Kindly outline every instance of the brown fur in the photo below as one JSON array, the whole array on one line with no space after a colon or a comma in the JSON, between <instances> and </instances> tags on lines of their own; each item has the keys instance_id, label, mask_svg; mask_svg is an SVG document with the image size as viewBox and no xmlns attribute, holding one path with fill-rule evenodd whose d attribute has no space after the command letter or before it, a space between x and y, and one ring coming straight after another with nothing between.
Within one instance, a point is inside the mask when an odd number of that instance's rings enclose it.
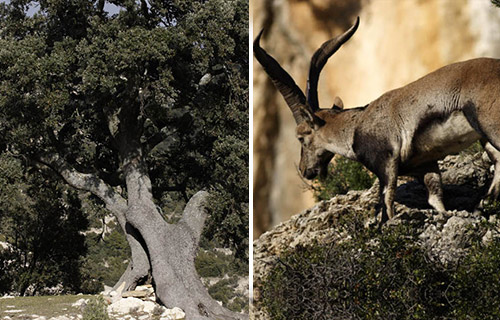
<instances>
[{"instance_id":1,"label":"brown fur","mask_svg":"<svg viewBox=\"0 0 500 320\"><path fill-rule=\"evenodd\" d=\"M296 117L297 125L296 134L302 146L299 168L302 175L309 179L326 172L326 167L335 153L360 162L375 174L380 179L380 195L383 221L394 216L394 196L398 175L408 175L420 178L426 186L429 193L429 202L437 211L443 211L441 179L436 161L447 155L461 151L480 138L489 156L495 164L495 175L488 193L488 197L497 198L500 192L500 67L500 60L488 58L478 58L445 66L403 87L387 92L363 108L343 109L342 101L336 98L333 109L317 109L308 105L301 93L295 97L295 105L289 104L295 116L300 111L301 117ZM322 45L320 64L315 64L312 82L315 83L326 60L335 51L326 51ZM280 84L279 79L286 72L276 63L272 68L279 69L280 75L274 77L274 81ZM342 36L349 33L349 38L357 27L358 22ZM294 81L287 80L287 84L294 86L293 90L298 91ZM257 48L263 52L256 41Z\"/></svg>"}]
</instances>

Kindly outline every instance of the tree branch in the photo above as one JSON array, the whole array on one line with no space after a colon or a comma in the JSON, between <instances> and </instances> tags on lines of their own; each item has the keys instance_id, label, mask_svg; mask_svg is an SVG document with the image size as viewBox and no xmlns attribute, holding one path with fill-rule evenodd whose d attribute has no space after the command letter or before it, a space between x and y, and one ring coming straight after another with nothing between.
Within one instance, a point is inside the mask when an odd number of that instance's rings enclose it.
<instances>
[{"instance_id":1,"label":"tree branch","mask_svg":"<svg viewBox=\"0 0 500 320\"><path fill-rule=\"evenodd\" d=\"M125 213L128 207L127 200L114 190L111 186L106 183L95 174L86 173L82 173L76 170L56 153L52 153L47 155L41 156L37 159L38 162L50 168L56 172L71 186L77 189L91 192L93 194L101 199L105 203L106 207L116 215L118 219L125 219Z\"/></svg>"},{"instance_id":2,"label":"tree branch","mask_svg":"<svg viewBox=\"0 0 500 320\"><path fill-rule=\"evenodd\" d=\"M182 216L178 224L181 225L187 226L195 240L195 247L199 241L205 222L207 215L205 209L206 204L208 199L209 193L205 191L199 191L190 199L185 208Z\"/></svg>"}]
</instances>

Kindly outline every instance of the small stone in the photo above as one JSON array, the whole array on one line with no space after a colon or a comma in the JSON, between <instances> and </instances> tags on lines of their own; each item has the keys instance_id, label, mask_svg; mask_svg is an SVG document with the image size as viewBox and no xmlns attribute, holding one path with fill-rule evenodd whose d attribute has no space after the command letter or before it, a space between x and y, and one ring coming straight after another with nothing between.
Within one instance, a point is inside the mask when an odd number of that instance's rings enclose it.
<instances>
[{"instance_id":1,"label":"small stone","mask_svg":"<svg viewBox=\"0 0 500 320\"><path fill-rule=\"evenodd\" d=\"M491 215L489 218L489 223L495 224L497 221L497 216L495 215Z\"/></svg>"},{"instance_id":2,"label":"small stone","mask_svg":"<svg viewBox=\"0 0 500 320\"><path fill-rule=\"evenodd\" d=\"M160 320L178 320L183 319L185 318L185 314L182 309L178 308L179 307L175 307L171 309L166 309L162 314Z\"/></svg>"},{"instance_id":3,"label":"small stone","mask_svg":"<svg viewBox=\"0 0 500 320\"><path fill-rule=\"evenodd\" d=\"M151 301L144 301L143 304L143 311L152 314L155 309L158 305L155 303Z\"/></svg>"},{"instance_id":4,"label":"small stone","mask_svg":"<svg viewBox=\"0 0 500 320\"><path fill-rule=\"evenodd\" d=\"M493 234L491 230L487 230L487 231L482 238L482 244L485 245L489 244L493 238Z\"/></svg>"},{"instance_id":5,"label":"small stone","mask_svg":"<svg viewBox=\"0 0 500 320\"><path fill-rule=\"evenodd\" d=\"M150 295L148 291L144 291L134 290L132 291L127 291L122 293L122 297L125 298L131 297L140 298L144 298Z\"/></svg>"},{"instance_id":6,"label":"small stone","mask_svg":"<svg viewBox=\"0 0 500 320\"><path fill-rule=\"evenodd\" d=\"M71 319L63 315L61 316L56 317L52 317L48 320L71 320Z\"/></svg>"},{"instance_id":7,"label":"small stone","mask_svg":"<svg viewBox=\"0 0 500 320\"><path fill-rule=\"evenodd\" d=\"M147 291L148 290L153 290L153 288L151 284L145 284L147 285L143 285L137 286L135 290Z\"/></svg>"}]
</instances>

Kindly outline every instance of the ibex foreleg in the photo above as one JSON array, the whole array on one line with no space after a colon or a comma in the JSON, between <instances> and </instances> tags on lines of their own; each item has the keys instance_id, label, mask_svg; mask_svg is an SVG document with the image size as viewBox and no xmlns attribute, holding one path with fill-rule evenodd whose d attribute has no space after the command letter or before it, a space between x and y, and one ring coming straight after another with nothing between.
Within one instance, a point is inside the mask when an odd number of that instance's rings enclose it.
<instances>
[{"instance_id":1,"label":"ibex foreleg","mask_svg":"<svg viewBox=\"0 0 500 320\"><path fill-rule=\"evenodd\" d=\"M392 219L394 215L394 204L395 192L397 187L398 167L398 159L392 159L385 162L385 167L381 170L378 176L380 183L380 190L379 190L381 209L381 222L384 223L389 219Z\"/></svg>"}]
</instances>

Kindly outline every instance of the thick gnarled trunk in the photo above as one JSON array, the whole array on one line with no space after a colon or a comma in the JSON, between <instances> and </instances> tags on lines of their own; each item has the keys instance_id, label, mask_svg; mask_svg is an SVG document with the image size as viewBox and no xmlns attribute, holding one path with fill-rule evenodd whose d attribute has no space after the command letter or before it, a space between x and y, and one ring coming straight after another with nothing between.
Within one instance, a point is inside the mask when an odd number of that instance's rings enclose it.
<instances>
[{"instance_id":1,"label":"thick gnarled trunk","mask_svg":"<svg viewBox=\"0 0 500 320\"><path fill-rule=\"evenodd\" d=\"M185 207L182 218L175 224L168 224L157 210L153 200L151 182L141 156L141 150L137 150L132 158L128 158L124 165L128 200L126 200L96 175L79 173L61 158L54 154L40 158L40 162L48 166L60 174L68 184L78 189L88 191L99 197L116 217L126 236L132 252L131 263L114 288L120 295L124 291L132 289L151 272L158 300L168 307L179 307L184 310L187 319L246 319L245 315L232 312L224 308L211 298L196 272L194 261L198 248L198 244L206 218L205 205L208 193L201 191L194 195Z\"/></svg>"},{"instance_id":2,"label":"thick gnarled trunk","mask_svg":"<svg viewBox=\"0 0 500 320\"><path fill-rule=\"evenodd\" d=\"M183 309L188 319L244 319L243 315L231 312L221 306L209 296L208 291L203 285L196 271L194 262L196 255L199 241L206 217L205 204L208 193L201 191L194 195L188 203L179 222L174 225L166 223L157 210L152 198L151 183L146 171L142 167L141 159L136 158L128 162L125 172L129 206L126 217L128 222L142 235L148 251L157 298L168 307L179 307Z\"/></svg>"}]
</instances>

